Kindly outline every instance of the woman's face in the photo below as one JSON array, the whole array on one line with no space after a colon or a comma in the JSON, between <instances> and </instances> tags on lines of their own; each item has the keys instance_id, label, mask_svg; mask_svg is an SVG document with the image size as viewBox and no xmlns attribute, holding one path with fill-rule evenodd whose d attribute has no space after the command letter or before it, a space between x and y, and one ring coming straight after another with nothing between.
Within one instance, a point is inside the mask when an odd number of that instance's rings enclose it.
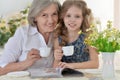
<instances>
[{"instance_id":1,"label":"woman's face","mask_svg":"<svg viewBox=\"0 0 120 80\"><path fill-rule=\"evenodd\" d=\"M40 13L35 19L35 20L37 23L37 25L39 32L44 33L42 34L52 32L55 28L58 21L58 17L57 6L54 4L52 4L46 8L42 11Z\"/></svg>"},{"instance_id":2,"label":"woman's face","mask_svg":"<svg viewBox=\"0 0 120 80\"><path fill-rule=\"evenodd\" d=\"M81 25L83 21L82 10L79 8L75 6L71 6L66 13L63 20L64 20L64 23L68 30L69 31L77 31L77 33L80 29Z\"/></svg>"}]
</instances>

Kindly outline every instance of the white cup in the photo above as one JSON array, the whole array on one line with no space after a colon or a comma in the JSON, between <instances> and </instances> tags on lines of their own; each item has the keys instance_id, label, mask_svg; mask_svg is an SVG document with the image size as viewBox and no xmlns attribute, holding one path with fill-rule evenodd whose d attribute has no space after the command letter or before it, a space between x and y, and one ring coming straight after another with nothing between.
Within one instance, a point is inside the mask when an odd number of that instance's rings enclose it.
<instances>
[{"instance_id":1,"label":"white cup","mask_svg":"<svg viewBox=\"0 0 120 80\"><path fill-rule=\"evenodd\" d=\"M42 47L40 48L39 49L41 58L42 57L48 57L50 55L51 49L50 47Z\"/></svg>"},{"instance_id":2,"label":"white cup","mask_svg":"<svg viewBox=\"0 0 120 80\"><path fill-rule=\"evenodd\" d=\"M62 46L63 53L65 56L69 56L73 55L74 51L74 46L64 46L63 48Z\"/></svg>"}]
</instances>

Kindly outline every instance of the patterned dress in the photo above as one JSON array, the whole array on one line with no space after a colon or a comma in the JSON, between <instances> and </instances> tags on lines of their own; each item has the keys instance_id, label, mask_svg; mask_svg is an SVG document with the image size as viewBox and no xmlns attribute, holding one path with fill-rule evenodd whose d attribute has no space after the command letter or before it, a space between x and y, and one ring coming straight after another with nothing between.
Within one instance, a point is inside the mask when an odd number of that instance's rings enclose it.
<instances>
[{"instance_id":1,"label":"patterned dress","mask_svg":"<svg viewBox=\"0 0 120 80\"><path fill-rule=\"evenodd\" d=\"M78 38L78 39L71 43L69 43L65 46L72 46L70 45L74 46L74 54L70 56L67 56L63 55L62 60L62 62L72 63L77 62L81 62L88 61L90 57L89 56L88 50L84 50L86 49L86 45L84 43L84 39L85 35L84 34L80 34ZM58 39L58 40L60 44L62 40L60 36Z\"/></svg>"}]
</instances>

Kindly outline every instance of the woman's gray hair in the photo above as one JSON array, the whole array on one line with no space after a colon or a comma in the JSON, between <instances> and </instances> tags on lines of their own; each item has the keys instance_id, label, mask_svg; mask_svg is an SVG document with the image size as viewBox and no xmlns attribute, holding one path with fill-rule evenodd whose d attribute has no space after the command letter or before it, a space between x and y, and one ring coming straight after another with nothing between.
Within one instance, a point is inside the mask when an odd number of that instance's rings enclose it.
<instances>
[{"instance_id":1,"label":"woman's gray hair","mask_svg":"<svg viewBox=\"0 0 120 80\"><path fill-rule=\"evenodd\" d=\"M57 0L33 0L32 4L29 10L28 17L28 21L29 25L34 26L36 26L35 19L36 15L37 17L41 11L47 7L52 4L56 4L58 13L59 15L60 8L61 6L59 1Z\"/></svg>"}]
</instances>

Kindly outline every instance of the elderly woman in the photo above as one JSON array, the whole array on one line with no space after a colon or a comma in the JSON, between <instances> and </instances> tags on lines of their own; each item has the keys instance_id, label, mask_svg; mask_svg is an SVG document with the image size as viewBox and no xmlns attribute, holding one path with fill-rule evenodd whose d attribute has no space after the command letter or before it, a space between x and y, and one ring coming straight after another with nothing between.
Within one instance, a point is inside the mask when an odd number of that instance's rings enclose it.
<instances>
[{"instance_id":1,"label":"elderly woman","mask_svg":"<svg viewBox=\"0 0 120 80\"><path fill-rule=\"evenodd\" d=\"M42 47L48 47L53 48L53 38L52 33L56 26L58 22L58 18L60 7L60 3L56 0L34 0L31 6L29 11L28 18L29 25L27 26L18 28L15 33L14 36L9 39L5 46L5 49L3 54L0 58L0 75L6 74L6 73L14 71L18 71L25 70L29 68L33 68L48 67L52 67L53 61L53 52L51 48L50 55L47 57L42 57L40 54L41 51L38 50Z\"/></svg>"}]
</instances>

